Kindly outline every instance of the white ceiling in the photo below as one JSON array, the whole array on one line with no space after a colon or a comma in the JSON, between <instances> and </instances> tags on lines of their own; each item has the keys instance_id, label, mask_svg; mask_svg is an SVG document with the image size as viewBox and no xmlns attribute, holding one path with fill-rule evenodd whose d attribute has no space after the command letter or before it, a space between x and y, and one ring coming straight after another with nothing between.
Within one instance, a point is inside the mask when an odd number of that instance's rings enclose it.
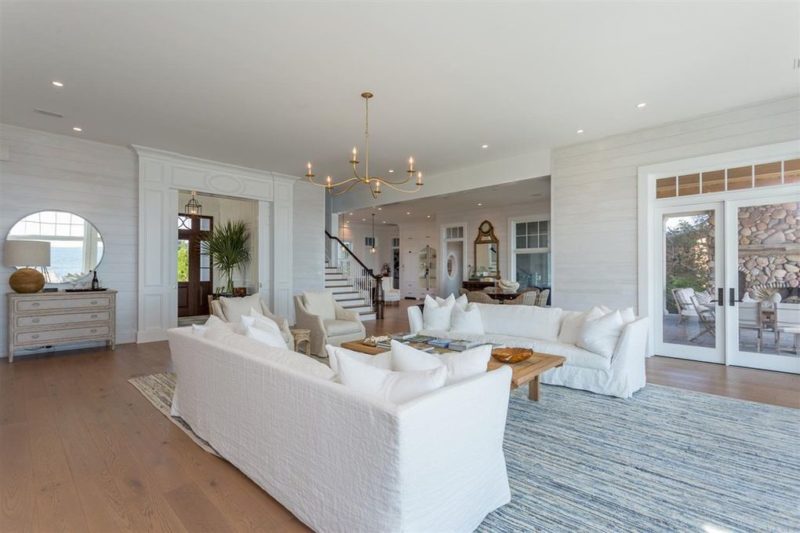
<instances>
[{"instance_id":1,"label":"white ceiling","mask_svg":"<svg viewBox=\"0 0 800 533\"><path fill-rule=\"evenodd\" d=\"M376 225L386 224L388 225L423 221L427 219L435 219L437 215L444 212L451 213L468 211L474 213L481 210L500 209L513 205L530 204L537 202L547 202L550 196L550 177L531 179L432 197L416 199L384 205L377 208L367 208L351 211L340 215L340 221L355 224L371 224L371 213L376 213Z\"/></svg>"},{"instance_id":2,"label":"white ceiling","mask_svg":"<svg viewBox=\"0 0 800 533\"><path fill-rule=\"evenodd\" d=\"M793 70L800 32L799 2L671 2L387 3L63 1L0 1L0 121L74 136L73 126L83 127L82 137L121 145L139 144L225 162L299 175L310 158L319 173L346 174L349 150L362 140L362 90L376 93L372 107L373 172L402 167L410 153L428 174L675 120L798 92L798 70ZM60 113L61 120L32 112L34 107ZM65 82L60 90L51 85L52 79Z\"/></svg>"}]
</instances>

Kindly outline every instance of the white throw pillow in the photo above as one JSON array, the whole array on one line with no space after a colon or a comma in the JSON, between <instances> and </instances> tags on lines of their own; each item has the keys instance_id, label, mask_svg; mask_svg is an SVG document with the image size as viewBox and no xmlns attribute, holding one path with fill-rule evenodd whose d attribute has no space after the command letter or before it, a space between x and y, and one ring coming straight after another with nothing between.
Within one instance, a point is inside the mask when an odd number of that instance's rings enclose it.
<instances>
[{"instance_id":1,"label":"white throw pillow","mask_svg":"<svg viewBox=\"0 0 800 533\"><path fill-rule=\"evenodd\" d=\"M203 337L207 328L205 325L192 324L192 333L199 336Z\"/></svg>"},{"instance_id":2,"label":"white throw pillow","mask_svg":"<svg viewBox=\"0 0 800 533\"><path fill-rule=\"evenodd\" d=\"M480 310L473 302L463 308L458 305L458 300L451 314L451 323L450 332L454 334L465 333L483 335L484 331Z\"/></svg>"},{"instance_id":3,"label":"white throw pillow","mask_svg":"<svg viewBox=\"0 0 800 533\"><path fill-rule=\"evenodd\" d=\"M532 311L532 325L528 328L528 332L525 336L529 336L535 339L553 341L557 341L560 327L562 310L555 307L521 306L514 307L529 307Z\"/></svg>"},{"instance_id":4,"label":"white throw pillow","mask_svg":"<svg viewBox=\"0 0 800 533\"><path fill-rule=\"evenodd\" d=\"M408 401L444 386L447 376L447 370L443 365L431 370L412 372L397 372L376 367L368 364L345 353L339 352L338 357L338 376L341 384L358 392L380 398L391 403L400 404Z\"/></svg>"},{"instance_id":5,"label":"white throw pillow","mask_svg":"<svg viewBox=\"0 0 800 533\"><path fill-rule=\"evenodd\" d=\"M306 309L310 314L319 316L324 320L332 320L336 319L336 312L333 295L330 291L324 291L320 292L304 292L303 296Z\"/></svg>"},{"instance_id":6,"label":"white throw pillow","mask_svg":"<svg viewBox=\"0 0 800 533\"><path fill-rule=\"evenodd\" d=\"M586 320L583 325L578 339L577 346L607 358L611 358L615 351L617 342L625 324L619 311L614 311L599 318L591 320Z\"/></svg>"},{"instance_id":7,"label":"white throw pillow","mask_svg":"<svg viewBox=\"0 0 800 533\"><path fill-rule=\"evenodd\" d=\"M242 316L242 322L246 336L254 339L269 346L284 349L289 349L287 344L278 325L272 320L262 315L254 316Z\"/></svg>"},{"instance_id":8,"label":"white throw pillow","mask_svg":"<svg viewBox=\"0 0 800 533\"><path fill-rule=\"evenodd\" d=\"M327 344L326 349L328 356L328 360L330 367L337 375L339 371L338 361L340 356L343 356L360 361L364 364L387 370L391 369L392 353L389 351L375 355L371 355L353 351L340 347Z\"/></svg>"},{"instance_id":9,"label":"white throw pillow","mask_svg":"<svg viewBox=\"0 0 800 533\"><path fill-rule=\"evenodd\" d=\"M441 306L445 304L453 303L456 307L465 308L469 302L465 294L461 295L457 298L451 293L445 300L439 297L435 297L435 301Z\"/></svg>"},{"instance_id":10,"label":"white throw pillow","mask_svg":"<svg viewBox=\"0 0 800 533\"><path fill-rule=\"evenodd\" d=\"M438 299L442 301L442 305L428 295L426 295L423 312L423 329L428 330L437 330L446 331L450 329L450 324L452 311L455 305L455 298L449 298L445 300Z\"/></svg>"},{"instance_id":11,"label":"white throw pillow","mask_svg":"<svg viewBox=\"0 0 800 533\"><path fill-rule=\"evenodd\" d=\"M229 322L234 323L239 323L242 315L248 315L253 307L260 308L260 294L254 294L246 297L235 297L231 298L225 297L220 297L219 299L225 319Z\"/></svg>"},{"instance_id":12,"label":"white throw pillow","mask_svg":"<svg viewBox=\"0 0 800 533\"><path fill-rule=\"evenodd\" d=\"M586 320L592 320L600 317L606 314L598 307L594 307L586 312L564 312L561 324L560 331L558 337L558 342L566 344L576 344L578 340L582 326Z\"/></svg>"},{"instance_id":13,"label":"white throw pillow","mask_svg":"<svg viewBox=\"0 0 800 533\"><path fill-rule=\"evenodd\" d=\"M628 307L620 311L624 324L628 324L636 320L636 316L633 307Z\"/></svg>"},{"instance_id":14,"label":"white throw pillow","mask_svg":"<svg viewBox=\"0 0 800 533\"><path fill-rule=\"evenodd\" d=\"M444 366L447 370L447 379L446 384L451 384L486 372L489 359L491 355L492 346L488 344L460 352L455 352L443 354L434 354L421 351L396 341L391 341L392 353L392 370L404 372L431 370Z\"/></svg>"},{"instance_id":15,"label":"white throw pillow","mask_svg":"<svg viewBox=\"0 0 800 533\"><path fill-rule=\"evenodd\" d=\"M231 324L225 322L213 315L211 315L205 324L205 329L203 333L204 338L212 341L221 342L227 337L236 334Z\"/></svg>"}]
</instances>

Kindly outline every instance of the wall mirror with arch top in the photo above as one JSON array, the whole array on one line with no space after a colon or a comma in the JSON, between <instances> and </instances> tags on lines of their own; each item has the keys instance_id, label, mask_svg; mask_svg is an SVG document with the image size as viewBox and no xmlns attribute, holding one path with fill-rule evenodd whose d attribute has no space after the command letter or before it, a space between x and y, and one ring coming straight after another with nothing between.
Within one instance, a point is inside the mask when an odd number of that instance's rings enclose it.
<instances>
[{"instance_id":1,"label":"wall mirror with arch top","mask_svg":"<svg viewBox=\"0 0 800 533\"><path fill-rule=\"evenodd\" d=\"M488 277L499 278L500 274L499 267L499 240L495 234L493 225L488 220L484 220L478 227L478 234L474 242L474 275L477 277Z\"/></svg>"}]
</instances>

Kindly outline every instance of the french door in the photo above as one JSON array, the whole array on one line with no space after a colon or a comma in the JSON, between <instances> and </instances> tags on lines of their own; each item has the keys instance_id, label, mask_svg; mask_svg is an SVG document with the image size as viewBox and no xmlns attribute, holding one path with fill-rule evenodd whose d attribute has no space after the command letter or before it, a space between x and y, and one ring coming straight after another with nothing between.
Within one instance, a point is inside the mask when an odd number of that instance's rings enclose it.
<instances>
[{"instance_id":1,"label":"french door","mask_svg":"<svg viewBox=\"0 0 800 533\"><path fill-rule=\"evenodd\" d=\"M714 202L688 202L683 205L672 204L655 209L654 239L659 275L656 303L662 314L655 324L655 354L725 364L796 373L800 373L798 346L800 339L800 200L798 195L751 195Z\"/></svg>"},{"instance_id":2,"label":"french door","mask_svg":"<svg viewBox=\"0 0 800 533\"><path fill-rule=\"evenodd\" d=\"M209 315L208 296L213 293L213 269L210 256L203 251L202 243L213 229L213 217L187 214L178 214L178 223L177 278L178 291L177 300L179 317Z\"/></svg>"}]
</instances>

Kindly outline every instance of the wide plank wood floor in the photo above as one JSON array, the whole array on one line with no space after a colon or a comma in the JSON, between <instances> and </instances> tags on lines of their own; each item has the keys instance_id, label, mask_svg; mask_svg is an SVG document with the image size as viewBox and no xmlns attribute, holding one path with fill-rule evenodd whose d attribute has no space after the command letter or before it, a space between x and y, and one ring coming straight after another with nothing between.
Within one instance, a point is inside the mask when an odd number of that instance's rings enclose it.
<instances>
[{"instance_id":1,"label":"wide plank wood floor","mask_svg":"<svg viewBox=\"0 0 800 533\"><path fill-rule=\"evenodd\" d=\"M29 358L20 357L12 364L0 362L0 531L98 531L307 531L302 523L230 464L201 450L127 382L130 377L170 370L168 344L162 343L118 345L117 350L94 349ZM648 382L762 402L800 408L800 376L656 357L648 360ZM405 301L399 306L387 308L385 320L367 323L369 334L407 330L406 308L414 302Z\"/></svg>"}]
</instances>

